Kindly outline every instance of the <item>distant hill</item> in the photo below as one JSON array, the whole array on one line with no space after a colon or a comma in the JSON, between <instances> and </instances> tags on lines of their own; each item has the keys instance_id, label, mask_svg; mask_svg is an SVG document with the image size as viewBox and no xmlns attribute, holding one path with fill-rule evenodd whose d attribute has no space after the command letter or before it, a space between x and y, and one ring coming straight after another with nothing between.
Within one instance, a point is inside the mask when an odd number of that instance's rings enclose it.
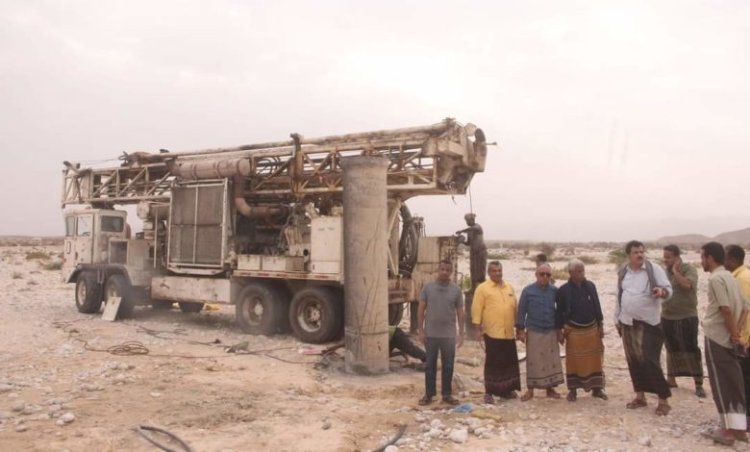
<instances>
[{"instance_id":1,"label":"distant hill","mask_svg":"<svg viewBox=\"0 0 750 452\"><path fill-rule=\"evenodd\" d=\"M735 244L746 245L750 244L750 228L746 228L744 229L722 233L714 237L709 237L699 234L689 234L661 237L656 242L663 243L688 244L697 245L705 243L709 241L716 241L723 244Z\"/></svg>"},{"instance_id":2,"label":"distant hill","mask_svg":"<svg viewBox=\"0 0 750 452\"><path fill-rule=\"evenodd\" d=\"M740 245L750 244L750 228L746 228L740 230L722 233L713 238L714 240L719 242L723 244L742 244Z\"/></svg>"},{"instance_id":3,"label":"distant hill","mask_svg":"<svg viewBox=\"0 0 750 452\"><path fill-rule=\"evenodd\" d=\"M701 234L682 234L684 235L667 236L657 239L657 242L661 243L672 244L702 244L712 240L711 238Z\"/></svg>"}]
</instances>

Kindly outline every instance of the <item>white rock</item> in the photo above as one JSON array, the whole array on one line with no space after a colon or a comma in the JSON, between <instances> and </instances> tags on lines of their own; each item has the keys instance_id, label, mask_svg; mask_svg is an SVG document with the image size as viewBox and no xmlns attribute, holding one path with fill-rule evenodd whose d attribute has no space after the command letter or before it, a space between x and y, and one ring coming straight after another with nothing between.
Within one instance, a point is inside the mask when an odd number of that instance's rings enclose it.
<instances>
[{"instance_id":1,"label":"white rock","mask_svg":"<svg viewBox=\"0 0 750 452\"><path fill-rule=\"evenodd\" d=\"M462 444L466 442L468 438L468 429L455 429L451 431L449 435L449 439L455 443Z\"/></svg>"},{"instance_id":2,"label":"white rock","mask_svg":"<svg viewBox=\"0 0 750 452\"><path fill-rule=\"evenodd\" d=\"M397 446L393 445L388 445L384 450L384 452L398 452L399 450L399 448Z\"/></svg>"},{"instance_id":3,"label":"white rock","mask_svg":"<svg viewBox=\"0 0 750 452\"><path fill-rule=\"evenodd\" d=\"M642 446L646 447L650 447L652 445L651 438L652 437L647 436L643 436L638 439L638 443Z\"/></svg>"},{"instance_id":4,"label":"white rock","mask_svg":"<svg viewBox=\"0 0 750 452\"><path fill-rule=\"evenodd\" d=\"M0 384L0 393L4 393L12 391L14 389L13 385L7 384Z\"/></svg>"},{"instance_id":5,"label":"white rock","mask_svg":"<svg viewBox=\"0 0 750 452\"><path fill-rule=\"evenodd\" d=\"M19 412L23 411L26 405L24 401L18 401L13 404L11 408L13 412Z\"/></svg>"},{"instance_id":6,"label":"white rock","mask_svg":"<svg viewBox=\"0 0 750 452\"><path fill-rule=\"evenodd\" d=\"M484 427L481 427L474 429L473 433L477 436L481 436L486 433L488 429Z\"/></svg>"},{"instance_id":7,"label":"white rock","mask_svg":"<svg viewBox=\"0 0 750 452\"><path fill-rule=\"evenodd\" d=\"M433 419L430 424L432 428L443 428L444 426L444 424L438 419Z\"/></svg>"},{"instance_id":8,"label":"white rock","mask_svg":"<svg viewBox=\"0 0 750 452\"><path fill-rule=\"evenodd\" d=\"M24 423L21 423L15 427L15 431L18 432L24 432L28 430L28 425Z\"/></svg>"},{"instance_id":9,"label":"white rock","mask_svg":"<svg viewBox=\"0 0 750 452\"><path fill-rule=\"evenodd\" d=\"M431 428L426 434L425 432L425 437L430 438L436 438L441 436L443 432L439 429L435 428Z\"/></svg>"},{"instance_id":10,"label":"white rock","mask_svg":"<svg viewBox=\"0 0 750 452\"><path fill-rule=\"evenodd\" d=\"M25 415L29 415L35 412L36 411L34 406L30 404L28 404L24 406L21 412L21 413Z\"/></svg>"},{"instance_id":11,"label":"white rock","mask_svg":"<svg viewBox=\"0 0 750 452\"><path fill-rule=\"evenodd\" d=\"M59 417L59 421L61 421L66 424L73 422L75 420L75 416L72 412L68 412Z\"/></svg>"},{"instance_id":12,"label":"white rock","mask_svg":"<svg viewBox=\"0 0 750 452\"><path fill-rule=\"evenodd\" d=\"M150 396L156 398L160 397L163 395L159 392L153 391L154 392L150 392Z\"/></svg>"}]
</instances>

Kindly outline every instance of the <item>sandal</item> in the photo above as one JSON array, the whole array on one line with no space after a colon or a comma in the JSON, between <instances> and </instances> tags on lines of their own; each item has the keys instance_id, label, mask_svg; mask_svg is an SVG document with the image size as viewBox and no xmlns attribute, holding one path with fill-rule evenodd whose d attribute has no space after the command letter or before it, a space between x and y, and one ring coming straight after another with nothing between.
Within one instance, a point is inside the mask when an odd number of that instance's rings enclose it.
<instances>
[{"instance_id":1,"label":"sandal","mask_svg":"<svg viewBox=\"0 0 750 452\"><path fill-rule=\"evenodd\" d=\"M567 395L566 399L570 402L575 402L577 399L577 394L575 390L571 390Z\"/></svg>"},{"instance_id":2,"label":"sandal","mask_svg":"<svg viewBox=\"0 0 750 452\"><path fill-rule=\"evenodd\" d=\"M511 390L511 391L501 394L500 397L507 400L514 399L518 398L516 391Z\"/></svg>"},{"instance_id":3,"label":"sandal","mask_svg":"<svg viewBox=\"0 0 750 452\"><path fill-rule=\"evenodd\" d=\"M442 397L442 402L453 406L456 406L460 404L459 400L450 395Z\"/></svg>"},{"instance_id":4,"label":"sandal","mask_svg":"<svg viewBox=\"0 0 750 452\"><path fill-rule=\"evenodd\" d=\"M718 428L710 432L704 434L702 435L714 441L712 442L719 444L727 446L733 446L735 441L734 436L722 429Z\"/></svg>"},{"instance_id":5,"label":"sandal","mask_svg":"<svg viewBox=\"0 0 750 452\"><path fill-rule=\"evenodd\" d=\"M430 405L433 401L432 397L424 396L418 402L419 405L422 406Z\"/></svg>"},{"instance_id":6,"label":"sandal","mask_svg":"<svg viewBox=\"0 0 750 452\"><path fill-rule=\"evenodd\" d=\"M495 403L494 396L493 398L492 394L485 394L483 398L483 403L485 404L494 405Z\"/></svg>"},{"instance_id":7,"label":"sandal","mask_svg":"<svg viewBox=\"0 0 750 452\"><path fill-rule=\"evenodd\" d=\"M658 416L666 416L671 410L671 406L665 403L659 403L654 413Z\"/></svg>"},{"instance_id":8,"label":"sandal","mask_svg":"<svg viewBox=\"0 0 750 452\"><path fill-rule=\"evenodd\" d=\"M528 391L527 392L523 394L520 398L521 401L523 402L531 400L533 397L533 393L532 393Z\"/></svg>"},{"instance_id":9,"label":"sandal","mask_svg":"<svg viewBox=\"0 0 750 452\"><path fill-rule=\"evenodd\" d=\"M647 406L647 402L643 399L638 398L634 398L632 401L627 403L626 406L627 409L635 409Z\"/></svg>"},{"instance_id":10,"label":"sandal","mask_svg":"<svg viewBox=\"0 0 750 452\"><path fill-rule=\"evenodd\" d=\"M606 401L608 398L607 394L605 393L603 389L594 389L592 396L596 398L599 398Z\"/></svg>"},{"instance_id":11,"label":"sandal","mask_svg":"<svg viewBox=\"0 0 750 452\"><path fill-rule=\"evenodd\" d=\"M732 436L733 434L735 440L737 441L744 442L749 442L748 435L746 432L742 432L734 430L732 430Z\"/></svg>"},{"instance_id":12,"label":"sandal","mask_svg":"<svg viewBox=\"0 0 750 452\"><path fill-rule=\"evenodd\" d=\"M562 396L553 389L551 388L546 390L546 396L549 398L558 399L562 398L560 397Z\"/></svg>"}]
</instances>

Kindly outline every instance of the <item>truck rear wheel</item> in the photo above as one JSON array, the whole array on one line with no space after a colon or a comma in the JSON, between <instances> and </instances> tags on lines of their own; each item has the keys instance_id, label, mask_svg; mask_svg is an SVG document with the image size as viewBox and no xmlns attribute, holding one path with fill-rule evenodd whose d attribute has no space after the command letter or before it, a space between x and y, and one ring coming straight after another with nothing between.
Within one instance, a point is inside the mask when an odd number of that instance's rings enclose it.
<instances>
[{"instance_id":1,"label":"truck rear wheel","mask_svg":"<svg viewBox=\"0 0 750 452\"><path fill-rule=\"evenodd\" d=\"M100 310L102 302L102 286L96 281L96 276L93 272L85 271L79 274L76 281L75 294L75 300L78 311L82 313L96 313Z\"/></svg>"},{"instance_id":2,"label":"truck rear wheel","mask_svg":"<svg viewBox=\"0 0 750 452\"><path fill-rule=\"evenodd\" d=\"M200 313L204 306L204 303L184 302L177 302L180 308L183 313Z\"/></svg>"},{"instance_id":3,"label":"truck rear wheel","mask_svg":"<svg viewBox=\"0 0 750 452\"><path fill-rule=\"evenodd\" d=\"M127 318L131 317L135 307L135 302L132 291L132 288L125 276L118 274L114 274L109 277L105 285L105 300L108 300L112 297L120 297L121 301L118 312L117 318Z\"/></svg>"},{"instance_id":4,"label":"truck rear wheel","mask_svg":"<svg viewBox=\"0 0 750 452\"><path fill-rule=\"evenodd\" d=\"M342 298L339 292L327 287L308 287L297 292L292 299L289 311L289 319L291 327L296 337L304 342L313 343L321 343L329 341L337 337L341 332L344 323Z\"/></svg>"},{"instance_id":5,"label":"truck rear wheel","mask_svg":"<svg viewBox=\"0 0 750 452\"><path fill-rule=\"evenodd\" d=\"M284 310L284 303L277 299L277 293L270 285L257 282L253 282L246 285L242 290L236 303L236 319L241 329L247 333L256 335L260 334L269 335L276 333L281 321L280 317Z\"/></svg>"}]
</instances>

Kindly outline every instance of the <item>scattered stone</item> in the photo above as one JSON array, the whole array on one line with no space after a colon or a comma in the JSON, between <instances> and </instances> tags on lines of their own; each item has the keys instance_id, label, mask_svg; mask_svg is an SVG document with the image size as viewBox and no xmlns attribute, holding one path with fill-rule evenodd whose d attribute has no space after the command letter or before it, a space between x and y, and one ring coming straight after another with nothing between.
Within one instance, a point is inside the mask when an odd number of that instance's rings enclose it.
<instances>
[{"instance_id":1,"label":"scattered stone","mask_svg":"<svg viewBox=\"0 0 750 452\"><path fill-rule=\"evenodd\" d=\"M425 437L430 438L436 438L441 436L443 432L440 429L436 428L431 428L426 434L425 432Z\"/></svg>"},{"instance_id":2,"label":"scattered stone","mask_svg":"<svg viewBox=\"0 0 750 452\"><path fill-rule=\"evenodd\" d=\"M114 384L121 383L125 383L127 380L126 374L120 373L114 376L113 381L116 383Z\"/></svg>"},{"instance_id":3,"label":"scattered stone","mask_svg":"<svg viewBox=\"0 0 750 452\"><path fill-rule=\"evenodd\" d=\"M5 411L0 411L0 420L8 419L13 417L13 415L11 412Z\"/></svg>"},{"instance_id":4,"label":"scattered stone","mask_svg":"<svg viewBox=\"0 0 750 452\"><path fill-rule=\"evenodd\" d=\"M388 445L384 450L384 452L398 452L399 450L399 448L397 446L393 445Z\"/></svg>"},{"instance_id":5,"label":"scattered stone","mask_svg":"<svg viewBox=\"0 0 750 452\"><path fill-rule=\"evenodd\" d=\"M331 428L332 425L330 421L325 421L322 426L323 431L324 430L327 430Z\"/></svg>"},{"instance_id":6,"label":"scattered stone","mask_svg":"<svg viewBox=\"0 0 750 452\"><path fill-rule=\"evenodd\" d=\"M26 405L24 401L18 401L13 404L11 408L13 412L19 412L23 411Z\"/></svg>"},{"instance_id":7,"label":"scattered stone","mask_svg":"<svg viewBox=\"0 0 750 452\"><path fill-rule=\"evenodd\" d=\"M65 424L67 424L71 423L75 420L75 416L72 412L68 412L59 417L59 421L61 421Z\"/></svg>"},{"instance_id":8,"label":"scattered stone","mask_svg":"<svg viewBox=\"0 0 750 452\"><path fill-rule=\"evenodd\" d=\"M34 406L30 404L28 404L24 406L21 412L21 414L25 415L29 415L34 413L36 410Z\"/></svg>"},{"instance_id":9,"label":"scattered stone","mask_svg":"<svg viewBox=\"0 0 750 452\"><path fill-rule=\"evenodd\" d=\"M48 420L50 419L50 415L47 413L42 413L38 415L37 415L36 419L41 421Z\"/></svg>"},{"instance_id":10,"label":"scattered stone","mask_svg":"<svg viewBox=\"0 0 750 452\"><path fill-rule=\"evenodd\" d=\"M11 392L14 388L14 386L9 384L0 384L0 393L2 393Z\"/></svg>"},{"instance_id":11,"label":"scattered stone","mask_svg":"<svg viewBox=\"0 0 750 452\"><path fill-rule=\"evenodd\" d=\"M150 391L150 396L156 398L161 397L162 395L161 393L156 391L152 391L151 393Z\"/></svg>"},{"instance_id":12,"label":"scattered stone","mask_svg":"<svg viewBox=\"0 0 750 452\"><path fill-rule=\"evenodd\" d=\"M16 425L15 430L17 432L24 432L28 430L28 425L24 423L23 423Z\"/></svg>"},{"instance_id":13,"label":"scattered stone","mask_svg":"<svg viewBox=\"0 0 750 452\"><path fill-rule=\"evenodd\" d=\"M434 428L439 429L444 428L444 424L438 419L433 419L430 424L431 427Z\"/></svg>"},{"instance_id":14,"label":"scattered stone","mask_svg":"<svg viewBox=\"0 0 750 452\"><path fill-rule=\"evenodd\" d=\"M642 446L647 447L651 447L652 443L651 438L650 436L643 436L638 439L638 443Z\"/></svg>"},{"instance_id":15,"label":"scattered stone","mask_svg":"<svg viewBox=\"0 0 750 452\"><path fill-rule=\"evenodd\" d=\"M468 438L468 430L463 428L461 429L455 429L451 431L449 435L449 439L455 443L462 444L466 442Z\"/></svg>"}]
</instances>

